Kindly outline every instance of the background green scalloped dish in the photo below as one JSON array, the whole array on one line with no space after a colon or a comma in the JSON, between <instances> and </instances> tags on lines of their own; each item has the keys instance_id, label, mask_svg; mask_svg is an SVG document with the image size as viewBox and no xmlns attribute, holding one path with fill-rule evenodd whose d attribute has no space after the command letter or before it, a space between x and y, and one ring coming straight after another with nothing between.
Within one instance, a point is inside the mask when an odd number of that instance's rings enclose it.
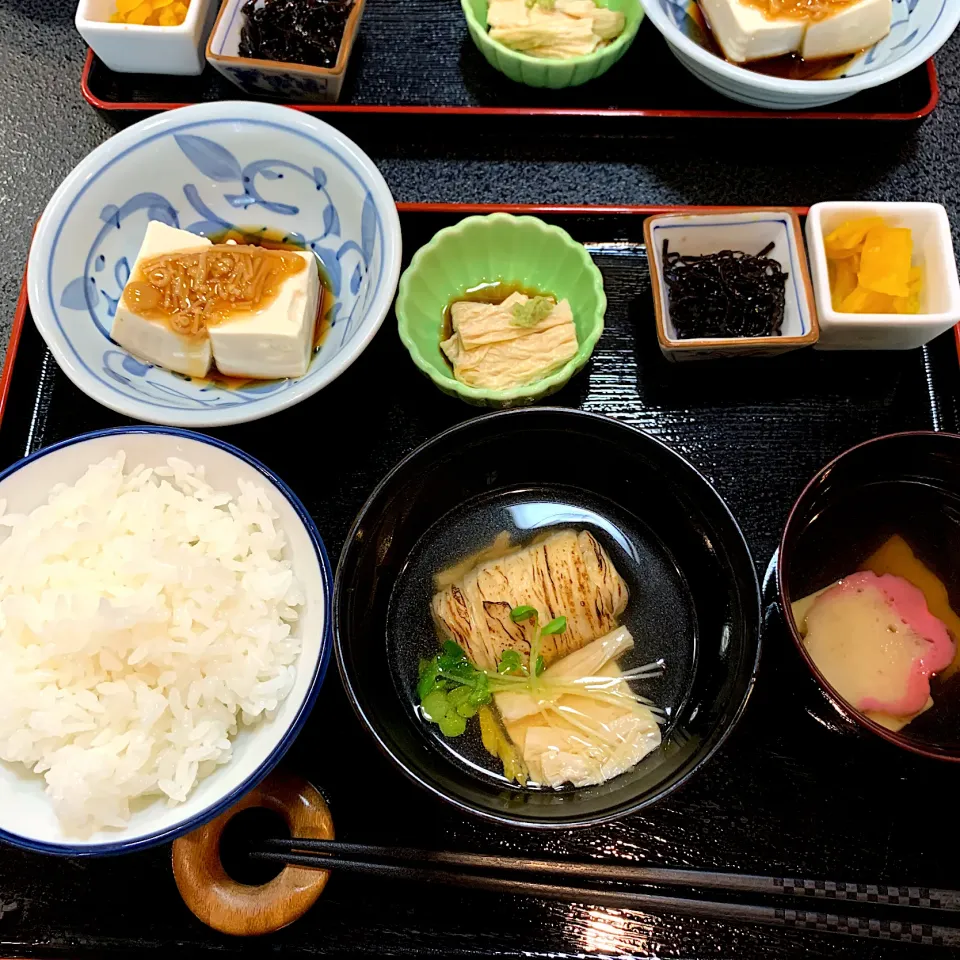
<instances>
[{"instance_id":1,"label":"background green scalloped dish","mask_svg":"<svg viewBox=\"0 0 960 960\"><path fill-rule=\"evenodd\" d=\"M514 81L535 87L562 88L583 84L605 73L621 58L633 42L644 16L639 0L598 0L600 5L624 13L627 22L623 33L610 44L588 55L564 60L549 60L533 57L510 49L490 38L487 28L488 0L460 0L472 41L492 66Z\"/></svg>"},{"instance_id":2,"label":"background green scalloped dish","mask_svg":"<svg viewBox=\"0 0 960 960\"><path fill-rule=\"evenodd\" d=\"M602 276L584 247L563 230L533 217L499 213L486 216L472 216L440 231L416 253L400 281L396 307L400 337L415 363L443 391L478 406L507 407L531 403L559 390L585 366L603 330L606 305ZM503 390L474 388L458 382L440 348L444 312L450 301L477 284L499 280L514 282L569 300L580 346L576 355L562 367L546 377L526 385Z\"/></svg>"}]
</instances>

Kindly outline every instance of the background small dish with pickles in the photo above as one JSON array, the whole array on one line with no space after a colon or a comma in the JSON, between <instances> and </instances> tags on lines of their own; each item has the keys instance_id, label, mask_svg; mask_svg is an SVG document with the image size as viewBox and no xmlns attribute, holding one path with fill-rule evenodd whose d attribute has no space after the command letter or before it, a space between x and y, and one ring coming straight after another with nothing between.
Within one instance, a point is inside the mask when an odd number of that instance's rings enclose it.
<instances>
[{"instance_id":1,"label":"background small dish with pickles","mask_svg":"<svg viewBox=\"0 0 960 960\"><path fill-rule=\"evenodd\" d=\"M132 22L112 22L110 17L118 11L116 0L80 0L75 15L75 26L81 36L108 68L120 73L196 76L201 74L205 65L203 51L217 8L217 0L191 0L182 23L172 26L162 26Z\"/></svg>"}]
</instances>

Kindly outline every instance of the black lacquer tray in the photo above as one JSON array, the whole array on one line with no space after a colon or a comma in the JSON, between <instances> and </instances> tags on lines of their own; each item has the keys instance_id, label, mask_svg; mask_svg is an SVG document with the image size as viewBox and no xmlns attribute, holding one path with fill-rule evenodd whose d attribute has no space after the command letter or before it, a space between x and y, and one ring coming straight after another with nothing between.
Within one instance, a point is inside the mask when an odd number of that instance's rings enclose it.
<instances>
[{"instance_id":1,"label":"black lacquer tray","mask_svg":"<svg viewBox=\"0 0 960 960\"><path fill-rule=\"evenodd\" d=\"M644 21L630 50L606 75L580 87L556 91L536 89L512 82L489 65L469 39L464 18L457 0L381 0L367 5L338 105L292 105L328 117L375 115L369 119L381 125L391 115L398 124L412 115L553 119L555 127L573 119L644 120L627 127L642 132L677 131L691 127L689 121L771 121L802 118L805 122L847 120L868 121L853 125L859 131L865 126L896 127L917 122L929 114L940 99L933 60L897 80L838 103L812 111L773 112L738 104L710 90L681 66L653 25ZM199 78L114 73L90 52L83 70L80 89L88 102L102 110L132 113L154 112L191 103L241 98L244 94L209 66Z\"/></svg>"},{"instance_id":2,"label":"black lacquer tray","mask_svg":"<svg viewBox=\"0 0 960 960\"><path fill-rule=\"evenodd\" d=\"M411 785L383 759L349 707L335 671L330 672L315 712L283 764L314 782L327 795L340 839L541 856L563 855L853 881L959 887L955 814L960 787L960 767L917 758L839 728L821 701L781 624L769 587L765 593L765 644L758 682L744 719L720 753L683 788L652 809L603 828L546 835L494 827L456 812ZM4 847L0 856L0 956L139 957L183 955L509 957L641 956L795 960L817 956L869 958L944 956L940 949L573 905L562 905L335 874L316 906L296 924L262 941L230 940L203 926L182 904L172 878L169 846L108 860L59 860ZM609 304L606 328L588 368L550 401L610 415L648 431L688 457L717 487L741 523L762 574L767 567L792 501L817 468L844 449L876 434L911 429L957 430L957 356L949 333L921 351L882 353L795 352L779 358L671 364L658 351L642 228L650 208L525 208L565 227L588 246L604 275ZM316 518L331 555L336 557L355 514L376 482L397 459L431 435L477 411L440 393L416 370L399 341L392 315L362 357L329 388L286 413L218 433L267 463L292 485ZM79 393L56 367L32 324L24 300L4 379L0 465L70 435L125 422ZM408 257L438 229L481 207L403 206L401 217Z\"/></svg>"}]
</instances>

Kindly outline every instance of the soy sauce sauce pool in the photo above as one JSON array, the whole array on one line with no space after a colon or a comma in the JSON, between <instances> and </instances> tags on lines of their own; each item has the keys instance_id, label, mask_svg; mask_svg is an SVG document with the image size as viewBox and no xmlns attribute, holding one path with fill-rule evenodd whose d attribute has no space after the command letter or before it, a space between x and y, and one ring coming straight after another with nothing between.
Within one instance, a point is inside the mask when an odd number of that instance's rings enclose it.
<instances>
[{"instance_id":1,"label":"soy sauce sauce pool","mask_svg":"<svg viewBox=\"0 0 960 960\"><path fill-rule=\"evenodd\" d=\"M939 487L911 481L887 481L868 484L832 501L820 511L795 542L787 583L790 599L799 599L862 569L870 556L895 534L903 538L916 556L946 587L951 608L960 614L960 495ZM905 726L899 735L906 739L960 750L960 671L945 679L937 675L931 682L932 708Z\"/></svg>"},{"instance_id":2,"label":"soy sauce sauce pool","mask_svg":"<svg viewBox=\"0 0 960 960\"><path fill-rule=\"evenodd\" d=\"M665 742L691 688L697 657L697 626L690 589L667 547L638 518L602 497L560 486L504 490L467 501L435 522L414 546L392 590L387 615L387 655L396 690L413 723L431 745L468 772L501 786L521 787L503 777L501 766L482 746L477 718L470 719L465 733L455 738L444 738L437 725L426 721L420 713L416 693L419 661L437 655L441 644L430 612L436 573L491 545L499 533L508 531L512 545L525 546L540 535L565 530L590 531L603 546L629 589L630 599L619 622L630 630L636 646L617 661L624 671L663 658L666 671L658 678L630 683L636 692L648 698L668 716L661 730Z\"/></svg>"}]
</instances>

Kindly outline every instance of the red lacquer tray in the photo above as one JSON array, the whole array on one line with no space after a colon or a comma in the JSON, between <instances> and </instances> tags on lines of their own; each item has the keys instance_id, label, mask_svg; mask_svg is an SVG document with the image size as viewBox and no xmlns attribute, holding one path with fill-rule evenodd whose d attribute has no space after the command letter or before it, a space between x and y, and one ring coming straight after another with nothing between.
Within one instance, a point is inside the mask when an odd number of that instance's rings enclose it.
<instances>
[{"instance_id":1,"label":"red lacquer tray","mask_svg":"<svg viewBox=\"0 0 960 960\"><path fill-rule=\"evenodd\" d=\"M488 65L466 36L461 20L448 15L434 29L451 33L447 40L457 53L432 60L427 71L422 58L422 43L395 30L399 22L394 16L382 22L372 4L353 55L340 103L334 104L289 103L296 109L323 116L476 117L567 119L577 118L646 120L644 128L661 125L686 127L685 121L782 121L789 120L822 121L855 120L860 128L875 120L882 127L894 121L918 123L932 112L941 96L933 59L893 82L819 110L790 112L766 111L735 103L708 89L678 63L652 25L644 23L631 49L609 73L589 84L560 91L539 90L511 82ZM173 77L114 73L89 50L81 77L81 91L88 103L101 110L140 113L156 112L200 102L234 99L243 94L209 66L200 77ZM434 0L403 0L408 3L436 6Z\"/></svg>"}]
</instances>

